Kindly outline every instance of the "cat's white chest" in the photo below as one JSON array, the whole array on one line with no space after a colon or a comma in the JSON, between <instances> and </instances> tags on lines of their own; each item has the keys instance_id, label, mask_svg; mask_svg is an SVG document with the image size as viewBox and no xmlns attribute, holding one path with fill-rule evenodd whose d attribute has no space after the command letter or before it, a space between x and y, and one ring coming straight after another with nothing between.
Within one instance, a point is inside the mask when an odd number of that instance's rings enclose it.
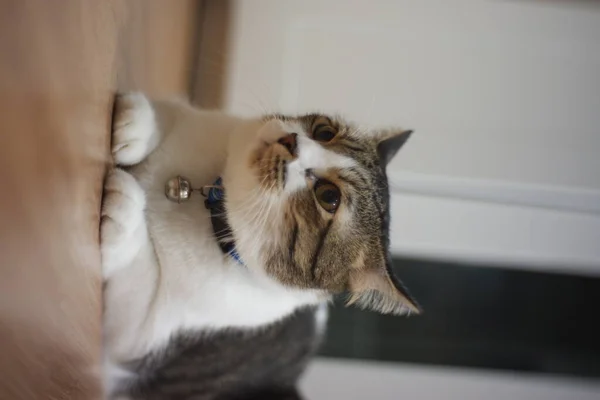
<instances>
[{"instance_id":1,"label":"cat's white chest","mask_svg":"<svg viewBox=\"0 0 600 400\"><path fill-rule=\"evenodd\" d=\"M301 306L320 303L318 294L308 291L284 287L269 277L250 271L246 267L222 252L214 235L209 211L204 207L204 198L197 194L185 203L178 204L168 201L163 193L151 189L147 194L148 203L147 220L150 239L155 252L159 271L152 315L152 327L158 340L163 340L170 332L182 330L211 330L227 328L253 328L274 322L288 315Z\"/></svg>"}]
</instances>

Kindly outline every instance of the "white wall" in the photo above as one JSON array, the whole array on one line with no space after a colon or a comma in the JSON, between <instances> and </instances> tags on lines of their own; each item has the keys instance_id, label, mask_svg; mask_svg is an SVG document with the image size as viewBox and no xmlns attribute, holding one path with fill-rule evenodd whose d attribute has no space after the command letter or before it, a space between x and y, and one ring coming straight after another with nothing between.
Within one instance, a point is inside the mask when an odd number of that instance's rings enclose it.
<instances>
[{"instance_id":1,"label":"white wall","mask_svg":"<svg viewBox=\"0 0 600 400\"><path fill-rule=\"evenodd\" d=\"M600 383L573 379L519 374L508 372L485 372L464 369L416 366L407 364L390 364L359 361L321 359L313 363L301 384L301 388L308 399L315 400L362 400L366 399L387 400L508 400L596 400L600 398Z\"/></svg>"},{"instance_id":2,"label":"white wall","mask_svg":"<svg viewBox=\"0 0 600 400\"><path fill-rule=\"evenodd\" d=\"M242 115L277 110L295 113L316 110L341 112L357 122L373 125L397 124L417 131L404 151L392 164L390 176L394 190L392 248L399 254L531 264L531 268L546 268L598 275L600 271L600 45L600 6L561 6L533 1L399 0L392 1L324 0L239 0L235 4L226 108Z\"/></svg>"}]
</instances>

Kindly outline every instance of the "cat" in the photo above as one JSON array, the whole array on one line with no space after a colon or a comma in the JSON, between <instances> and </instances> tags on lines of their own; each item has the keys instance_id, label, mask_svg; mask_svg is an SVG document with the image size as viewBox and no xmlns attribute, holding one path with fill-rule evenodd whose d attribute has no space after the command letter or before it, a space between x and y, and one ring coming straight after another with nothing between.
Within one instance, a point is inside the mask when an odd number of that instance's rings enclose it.
<instances>
[{"instance_id":1,"label":"cat","mask_svg":"<svg viewBox=\"0 0 600 400\"><path fill-rule=\"evenodd\" d=\"M101 222L101 246L104 286L105 383L108 396L124 395L128 398L193 398L198 399L301 398L294 386L323 334L327 304L335 294L348 293L348 303L384 313L403 315L420 313L419 306L392 272L389 250L389 193L385 168L412 133L401 129L364 130L338 117L316 114L296 116L269 115L259 118L238 118L221 112L197 109L182 100L151 100L142 93L126 93L116 97L113 124L112 156L116 165L106 177ZM165 182L182 174L209 199L198 193L179 205L165 197Z\"/></svg>"}]
</instances>

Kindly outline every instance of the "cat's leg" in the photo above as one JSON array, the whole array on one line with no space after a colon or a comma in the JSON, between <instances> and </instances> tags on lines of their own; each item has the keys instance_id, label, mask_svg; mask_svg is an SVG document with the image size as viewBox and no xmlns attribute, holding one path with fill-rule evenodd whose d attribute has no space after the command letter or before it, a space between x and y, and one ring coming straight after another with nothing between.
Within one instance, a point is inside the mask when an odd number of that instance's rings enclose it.
<instances>
[{"instance_id":1,"label":"cat's leg","mask_svg":"<svg viewBox=\"0 0 600 400\"><path fill-rule=\"evenodd\" d=\"M101 219L101 248L103 275L105 280L109 279L115 272L131 264L138 254L141 248L146 245L149 239L145 219L144 211L146 203L144 191L133 176L120 169L114 169L109 174L106 180Z\"/></svg>"},{"instance_id":2,"label":"cat's leg","mask_svg":"<svg viewBox=\"0 0 600 400\"><path fill-rule=\"evenodd\" d=\"M152 334L152 330L144 327L144 323L150 321L154 297L158 288L159 268L148 229L145 212L146 202L145 192L136 179L129 173L120 169L113 169L106 179L101 221L101 253L102 259L104 314L103 334L105 358L104 373L106 389L110 392L119 387L120 383L135 378L123 364L145 354L148 336Z\"/></svg>"},{"instance_id":3,"label":"cat's leg","mask_svg":"<svg viewBox=\"0 0 600 400\"><path fill-rule=\"evenodd\" d=\"M132 92L118 95L115 102L113 121L112 150L113 159L117 165L130 166L140 163L149 155L172 130L177 120L192 108L182 99L176 98L165 100L151 100L141 93L137 92Z\"/></svg>"},{"instance_id":4,"label":"cat's leg","mask_svg":"<svg viewBox=\"0 0 600 400\"><path fill-rule=\"evenodd\" d=\"M125 94L118 95L115 101L113 120L112 149L111 149L114 160L117 165L122 165L127 166L134 165L142 161L153 151L160 141L160 134L156 117L155 112L150 101L144 94L134 92Z\"/></svg>"}]
</instances>

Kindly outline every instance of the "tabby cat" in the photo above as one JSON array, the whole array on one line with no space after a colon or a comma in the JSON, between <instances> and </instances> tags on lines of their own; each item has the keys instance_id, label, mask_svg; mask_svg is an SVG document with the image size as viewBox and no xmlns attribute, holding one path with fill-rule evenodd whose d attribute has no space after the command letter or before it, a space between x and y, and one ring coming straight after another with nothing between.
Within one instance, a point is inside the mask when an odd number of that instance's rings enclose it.
<instances>
[{"instance_id":1,"label":"tabby cat","mask_svg":"<svg viewBox=\"0 0 600 400\"><path fill-rule=\"evenodd\" d=\"M385 167L412 132L398 129L364 130L337 117L315 114L296 116L272 115L246 120L215 111L199 110L182 101L152 101L139 92L117 96L114 115L112 153L117 168L109 172L105 184L101 229L105 309L104 322L106 387L109 397L154 399L183 398L205 399L300 398L294 385L318 343L326 318L326 304L335 294L348 293L348 303L385 313L398 314L419 313L419 307L392 273L389 249L389 195ZM177 175L183 175L195 186L202 187L206 200L198 193L179 205L165 197L165 183Z\"/></svg>"}]
</instances>

